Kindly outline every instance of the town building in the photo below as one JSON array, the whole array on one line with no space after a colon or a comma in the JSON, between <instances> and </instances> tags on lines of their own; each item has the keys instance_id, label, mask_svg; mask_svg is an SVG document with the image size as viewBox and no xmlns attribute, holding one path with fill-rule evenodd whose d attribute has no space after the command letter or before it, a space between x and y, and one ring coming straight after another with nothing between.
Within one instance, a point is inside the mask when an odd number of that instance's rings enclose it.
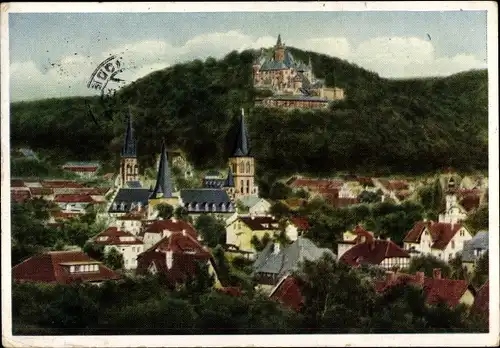
<instances>
[{"instance_id":1,"label":"town building","mask_svg":"<svg viewBox=\"0 0 500 348\"><path fill-rule=\"evenodd\" d=\"M68 162L62 165L62 169L76 174L80 177L89 179L95 177L101 165L97 162Z\"/></svg>"},{"instance_id":2,"label":"town building","mask_svg":"<svg viewBox=\"0 0 500 348\"><path fill-rule=\"evenodd\" d=\"M405 284L417 286L422 288L426 296L426 302L429 304L436 304L441 301L445 302L449 306L453 307L459 304L464 304L468 306L472 306L474 302L475 291L467 281L463 280L455 280L442 278L440 269L433 269L433 277L425 277L424 272L418 272L414 275L391 272L386 272L386 278L375 283L376 291L382 293L391 287L401 284Z\"/></svg>"},{"instance_id":3,"label":"town building","mask_svg":"<svg viewBox=\"0 0 500 348\"><path fill-rule=\"evenodd\" d=\"M170 219L162 219L144 222L144 227L138 236L144 243L145 247L148 248L157 243L162 239L168 234L171 233L184 232L189 234L192 238L198 239L198 233L191 224L185 221L172 218Z\"/></svg>"},{"instance_id":4,"label":"town building","mask_svg":"<svg viewBox=\"0 0 500 348\"><path fill-rule=\"evenodd\" d=\"M271 291L282 279L287 277L295 270L297 270L299 263L305 260L312 261L316 261L325 254L330 254L333 258L337 258L330 249L323 248L319 248L309 239L303 237L299 237L294 242L288 245L282 245L278 242L269 242L266 246L258 255L253 265L253 273L257 282L264 291Z\"/></svg>"},{"instance_id":5,"label":"town building","mask_svg":"<svg viewBox=\"0 0 500 348\"><path fill-rule=\"evenodd\" d=\"M424 254L430 254L446 262L455 257L463 250L465 242L472 239L472 235L464 225L457 223L451 223L428 221L425 220L416 222L411 230L407 234L404 239L404 249L408 251L413 251L412 255L418 256Z\"/></svg>"},{"instance_id":6,"label":"town building","mask_svg":"<svg viewBox=\"0 0 500 348\"><path fill-rule=\"evenodd\" d=\"M257 196L244 196L239 199L237 203L242 207L244 211L240 213L247 213L254 216L263 216L268 214L271 204L267 199L261 198Z\"/></svg>"},{"instance_id":7,"label":"town building","mask_svg":"<svg viewBox=\"0 0 500 348\"><path fill-rule=\"evenodd\" d=\"M37 282L50 283L69 284L77 282L86 282L98 285L104 281L109 280L119 280L121 276L98 261L92 259L81 251L52 251L36 255L20 263L12 268L12 273L14 281L19 282Z\"/></svg>"},{"instance_id":8,"label":"town building","mask_svg":"<svg viewBox=\"0 0 500 348\"><path fill-rule=\"evenodd\" d=\"M197 264L207 264L209 274L214 275L215 287L221 287L215 268L215 263L209 251L204 247L193 237L185 231L183 232L167 232L163 239L162 239L138 256L138 263L137 274L154 274L163 273L171 286L184 283L189 276L196 276Z\"/></svg>"},{"instance_id":9,"label":"town building","mask_svg":"<svg viewBox=\"0 0 500 348\"><path fill-rule=\"evenodd\" d=\"M337 257L340 259L347 251L355 246L355 245L364 243L368 240L369 241L375 239L373 232L368 231L359 225L358 225L351 231L347 231L343 233L343 239L337 243L338 248L337 251Z\"/></svg>"},{"instance_id":10,"label":"town building","mask_svg":"<svg viewBox=\"0 0 500 348\"><path fill-rule=\"evenodd\" d=\"M90 240L91 243L95 245L102 245L104 248L104 252L107 253L114 249L120 253L123 257L124 265L124 270L134 270L137 266L137 256L142 252L144 247L143 242L131 233L126 231L120 230L116 227L108 227L107 229L99 233Z\"/></svg>"},{"instance_id":11,"label":"town building","mask_svg":"<svg viewBox=\"0 0 500 348\"><path fill-rule=\"evenodd\" d=\"M252 243L252 238L256 237L257 239L262 240L267 233L269 238L273 238L280 230L279 221L270 216L239 216L226 227L226 244L235 246L239 250L253 253L257 253Z\"/></svg>"},{"instance_id":12,"label":"town building","mask_svg":"<svg viewBox=\"0 0 500 348\"><path fill-rule=\"evenodd\" d=\"M357 236L354 240L354 244L351 248L347 249L344 246L340 251L344 252L340 258L339 256L339 261L352 266L369 265L373 265L381 267L387 270L398 269L405 269L409 267L410 255L396 244L389 239L385 240L375 239L372 233L364 233L359 227L356 232Z\"/></svg>"},{"instance_id":13,"label":"town building","mask_svg":"<svg viewBox=\"0 0 500 348\"><path fill-rule=\"evenodd\" d=\"M461 254L461 258L463 266L465 266L468 272L471 273L474 271L476 263L481 257L485 253L489 250L489 235L487 231L479 231L471 240L464 242L464 246Z\"/></svg>"},{"instance_id":14,"label":"town building","mask_svg":"<svg viewBox=\"0 0 500 348\"><path fill-rule=\"evenodd\" d=\"M74 212L84 214L87 208L92 205L96 203L89 194L59 194L54 197L54 202L57 203L61 210L69 212Z\"/></svg>"}]
</instances>

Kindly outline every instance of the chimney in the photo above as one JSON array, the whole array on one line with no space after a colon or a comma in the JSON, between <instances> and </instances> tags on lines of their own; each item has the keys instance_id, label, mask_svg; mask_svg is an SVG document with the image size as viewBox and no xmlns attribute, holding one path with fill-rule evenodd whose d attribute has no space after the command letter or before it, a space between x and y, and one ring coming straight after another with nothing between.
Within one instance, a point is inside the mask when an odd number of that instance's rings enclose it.
<instances>
[{"instance_id":1,"label":"chimney","mask_svg":"<svg viewBox=\"0 0 500 348\"><path fill-rule=\"evenodd\" d=\"M386 283L390 284L394 282L395 282L397 277L395 272L389 271L387 271L386 274Z\"/></svg>"},{"instance_id":2,"label":"chimney","mask_svg":"<svg viewBox=\"0 0 500 348\"><path fill-rule=\"evenodd\" d=\"M416 272L416 279L418 283L418 284L422 285L424 284L425 276L424 272Z\"/></svg>"},{"instance_id":3,"label":"chimney","mask_svg":"<svg viewBox=\"0 0 500 348\"><path fill-rule=\"evenodd\" d=\"M439 268L434 268L433 271L433 278L436 279L441 279L441 269Z\"/></svg>"}]
</instances>

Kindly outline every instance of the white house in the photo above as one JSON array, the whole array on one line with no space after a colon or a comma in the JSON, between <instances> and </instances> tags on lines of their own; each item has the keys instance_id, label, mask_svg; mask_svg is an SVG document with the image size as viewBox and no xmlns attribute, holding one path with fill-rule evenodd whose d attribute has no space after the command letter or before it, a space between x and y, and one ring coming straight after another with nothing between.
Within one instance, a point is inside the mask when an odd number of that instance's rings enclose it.
<instances>
[{"instance_id":1,"label":"white house","mask_svg":"<svg viewBox=\"0 0 500 348\"><path fill-rule=\"evenodd\" d=\"M245 196L240 198L239 201L244 207L248 209L248 214L256 216L264 216L269 213L269 210L271 206L271 203L263 198L262 198L255 195L251 196Z\"/></svg>"},{"instance_id":2,"label":"white house","mask_svg":"<svg viewBox=\"0 0 500 348\"><path fill-rule=\"evenodd\" d=\"M54 202L57 203L61 210L71 212L81 213L85 213L87 207L92 204L96 203L89 194L57 194L54 199Z\"/></svg>"},{"instance_id":3,"label":"white house","mask_svg":"<svg viewBox=\"0 0 500 348\"><path fill-rule=\"evenodd\" d=\"M107 253L113 248L122 254L124 261L124 269L129 270L137 268L137 256L144 251L144 243L130 232L120 230L116 227L109 227L92 238L91 243L104 246L104 252Z\"/></svg>"},{"instance_id":4,"label":"white house","mask_svg":"<svg viewBox=\"0 0 500 348\"><path fill-rule=\"evenodd\" d=\"M464 249L464 243L472 239L472 236L465 226L458 223L454 223L427 221L418 221L407 234L404 240L404 249L411 252L412 257L424 254L430 254L446 262L455 257Z\"/></svg>"}]
</instances>

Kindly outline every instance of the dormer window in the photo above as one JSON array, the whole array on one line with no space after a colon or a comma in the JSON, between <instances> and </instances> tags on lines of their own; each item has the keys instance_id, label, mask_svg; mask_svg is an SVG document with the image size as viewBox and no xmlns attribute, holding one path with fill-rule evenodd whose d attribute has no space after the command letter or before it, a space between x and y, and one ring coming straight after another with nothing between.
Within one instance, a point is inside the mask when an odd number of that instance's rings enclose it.
<instances>
[{"instance_id":1,"label":"dormer window","mask_svg":"<svg viewBox=\"0 0 500 348\"><path fill-rule=\"evenodd\" d=\"M204 205L204 210L207 211L209 210L209 205L210 204L206 203Z\"/></svg>"},{"instance_id":2,"label":"dormer window","mask_svg":"<svg viewBox=\"0 0 500 348\"><path fill-rule=\"evenodd\" d=\"M108 236L99 236L97 239L97 241L106 241L108 240Z\"/></svg>"},{"instance_id":3,"label":"dormer window","mask_svg":"<svg viewBox=\"0 0 500 348\"><path fill-rule=\"evenodd\" d=\"M148 266L148 271L153 275L157 273L158 271L155 263L153 262L152 261L149 267Z\"/></svg>"},{"instance_id":4,"label":"dormer window","mask_svg":"<svg viewBox=\"0 0 500 348\"><path fill-rule=\"evenodd\" d=\"M198 211L200 210L200 204L198 203L196 203L195 210Z\"/></svg>"},{"instance_id":5,"label":"dormer window","mask_svg":"<svg viewBox=\"0 0 500 348\"><path fill-rule=\"evenodd\" d=\"M122 202L120 204L120 210L123 211L125 210L125 204L126 203Z\"/></svg>"},{"instance_id":6,"label":"dormer window","mask_svg":"<svg viewBox=\"0 0 500 348\"><path fill-rule=\"evenodd\" d=\"M120 241L123 242L132 242L134 241L134 237L130 236L123 236L119 237Z\"/></svg>"},{"instance_id":7,"label":"dormer window","mask_svg":"<svg viewBox=\"0 0 500 348\"><path fill-rule=\"evenodd\" d=\"M117 204L115 203L112 204L112 209L115 210L117 210Z\"/></svg>"},{"instance_id":8,"label":"dormer window","mask_svg":"<svg viewBox=\"0 0 500 348\"><path fill-rule=\"evenodd\" d=\"M215 212L216 212L217 208L216 210L216 205L214 202L212 205L212 211Z\"/></svg>"},{"instance_id":9,"label":"dormer window","mask_svg":"<svg viewBox=\"0 0 500 348\"><path fill-rule=\"evenodd\" d=\"M222 212L226 211L226 207L224 203L221 203L221 211L224 211Z\"/></svg>"}]
</instances>

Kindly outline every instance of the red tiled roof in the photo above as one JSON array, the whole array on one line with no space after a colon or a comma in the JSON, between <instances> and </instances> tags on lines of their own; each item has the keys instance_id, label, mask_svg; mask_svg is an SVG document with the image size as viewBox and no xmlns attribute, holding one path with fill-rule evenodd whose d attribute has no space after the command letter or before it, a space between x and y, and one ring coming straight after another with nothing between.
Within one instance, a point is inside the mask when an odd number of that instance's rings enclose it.
<instances>
[{"instance_id":1,"label":"red tiled roof","mask_svg":"<svg viewBox=\"0 0 500 348\"><path fill-rule=\"evenodd\" d=\"M240 288L238 287L221 287L223 288L218 288L217 291L236 297L241 296L242 292Z\"/></svg>"},{"instance_id":2,"label":"red tiled roof","mask_svg":"<svg viewBox=\"0 0 500 348\"><path fill-rule=\"evenodd\" d=\"M80 216L83 214L76 212L70 212L56 211L51 213L51 216L57 220L64 220Z\"/></svg>"},{"instance_id":3,"label":"red tiled roof","mask_svg":"<svg viewBox=\"0 0 500 348\"><path fill-rule=\"evenodd\" d=\"M101 187L97 188L82 188L77 191L75 191L79 194L85 194L97 196L104 196L108 191L109 193L110 188L106 187Z\"/></svg>"},{"instance_id":4,"label":"red tiled roof","mask_svg":"<svg viewBox=\"0 0 500 348\"><path fill-rule=\"evenodd\" d=\"M299 311L304 303L303 299L298 282L295 278L291 276L287 276L276 288L273 292L270 297L273 299L277 300L286 305L297 311Z\"/></svg>"},{"instance_id":5,"label":"red tiled roof","mask_svg":"<svg viewBox=\"0 0 500 348\"><path fill-rule=\"evenodd\" d=\"M194 227L189 223L185 221L181 220L175 220L169 219L167 220L155 220L147 224L147 225L139 234L139 236L143 236L147 233L161 233L165 230L172 232L181 232L184 230L195 239L198 237L198 234Z\"/></svg>"},{"instance_id":6,"label":"red tiled roof","mask_svg":"<svg viewBox=\"0 0 500 348\"><path fill-rule=\"evenodd\" d=\"M59 194L55 196L54 200L55 202L64 203L93 203L95 202L89 194Z\"/></svg>"},{"instance_id":7,"label":"red tiled roof","mask_svg":"<svg viewBox=\"0 0 500 348\"><path fill-rule=\"evenodd\" d=\"M408 190L409 186L408 182L407 182L403 180L395 180L379 179L379 181L384 187L390 191L395 191Z\"/></svg>"},{"instance_id":8,"label":"red tiled roof","mask_svg":"<svg viewBox=\"0 0 500 348\"><path fill-rule=\"evenodd\" d=\"M471 212L473 210L478 208L480 204L480 199L479 195L469 194L462 198L459 203L467 212Z\"/></svg>"},{"instance_id":9,"label":"red tiled roof","mask_svg":"<svg viewBox=\"0 0 500 348\"><path fill-rule=\"evenodd\" d=\"M419 280L418 275L412 275L399 273L393 275L393 279L391 280L386 279L381 281L376 282L375 287L378 292L382 292L392 286L399 284L411 284L419 286L423 286L423 289L426 295L426 302L429 304L435 304L441 300L443 300L450 306L455 306L459 304L461 298L470 287L468 283L464 280L456 280L441 278L437 278L423 277Z\"/></svg>"},{"instance_id":10,"label":"red tiled roof","mask_svg":"<svg viewBox=\"0 0 500 348\"><path fill-rule=\"evenodd\" d=\"M45 195L52 195L54 192L53 188L45 187L30 187L30 192L31 190L32 195L40 196Z\"/></svg>"},{"instance_id":11,"label":"red tiled roof","mask_svg":"<svg viewBox=\"0 0 500 348\"><path fill-rule=\"evenodd\" d=\"M92 238L93 243L97 244L108 245L130 245L143 244L143 242L137 238L130 232L120 230L116 227L109 227ZM132 240L126 241L120 240L120 237L132 237ZM100 237L107 237L107 240L100 240Z\"/></svg>"},{"instance_id":12,"label":"red tiled roof","mask_svg":"<svg viewBox=\"0 0 500 348\"><path fill-rule=\"evenodd\" d=\"M365 229L359 225L357 225L353 230L353 232L357 235L355 239L354 238L354 243L357 244L365 242L368 243L372 243L374 240L374 236L373 232L370 232ZM364 241L363 239L364 236Z\"/></svg>"},{"instance_id":13,"label":"red tiled roof","mask_svg":"<svg viewBox=\"0 0 500 348\"><path fill-rule=\"evenodd\" d=\"M17 179L11 179L11 187L26 187L26 186L23 180Z\"/></svg>"},{"instance_id":14,"label":"red tiled roof","mask_svg":"<svg viewBox=\"0 0 500 348\"><path fill-rule=\"evenodd\" d=\"M40 182L43 187L58 188L82 188L85 186L80 183L74 181L68 180L45 180Z\"/></svg>"},{"instance_id":15,"label":"red tiled roof","mask_svg":"<svg viewBox=\"0 0 500 348\"><path fill-rule=\"evenodd\" d=\"M326 198L334 207L339 208L340 208L359 203L358 199L356 198L342 198L336 197L332 198L328 197Z\"/></svg>"},{"instance_id":16,"label":"red tiled roof","mask_svg":"<svg viewBox=\"0 0 500 348\"><path fill-rule=\"evenodd\" d=\"M239 220L246 224L250 229L254 231L259 230L273 230L278 228L279 227L268 226L271 224L278 224L278 220L272 217L268 216L255 216L251 217L245 216L241 216L243 217L239 217Z\"/></svg>"},{"instance_id":17,"label":"red tiled roof","mask_svg":"<svg viewBox=\"0 0 500 348\"><path fill-rule=\"evenodd\" d=\"M385 240L376 240L366 243L361 243L356 245L344 253L341 258L340 261L353 266L357 266L361 264L370 264L377 265L387 258L410 258L409 254L393 242Z\"/></svg>"},{"instance_id":18,"label":"red tiled roof","mask_svg":"<svg viewBox=\"0 0 500 348\"><path fill-rule=\"evenodd\" d=\"M11 190L11 200L12 202L23 203L32 198L31 193L29 190Z\"/></svg>"},{"instance_id":19,"label":"red tiled roof","mask_svg":"<svg viewBox=\"0 0 500 348\"><path fill-rule=\"evenodd\" d=\"M86 282L120 279L119 275L110 269L104 266L97 261L92 259L80 251L58 251L56 252L49 252L37 255L30 258L13 267L12 272L13 276L16 281L22 281L45 282L53 283L54 282L66 284L79 280ZM69 273L69 266L63 264L65 264L74 262L84 264L99 264L98 272L87 272Z\"/></svg>"},{"instance_id":20,"label":"red tiled roof","mask_svg":"<svg viewBox=\"0 0 500 348\"><path fill-rule=\"evenodd\" d=\"M475 298L473 305L471 309L471 312L482 315L484 315L488 316L489 314L489 279L478 291Z\"/></svg>"},{"instance_id":21,"label":"red tiled roof","mask_svg":"<svg viewBox=\"0 0 500 348\"><path fill-rule=\"evenodd\" d=\"M323 188L331 188L338 187L342 186L343 182L342 180L320 179L316 179L298 178L293 181L290 185L292 187L297 188L304 187L308 188L312 190L317 190Z\"/></svg>"},{"instance_id":22,"label":"red tiled roof","mask_svg":"<svg viewBox=\"0 0 500 348\"><path fill-rule=\"evenodd\" d=\"M61 167L65 170L66 170L74 172L93 172L97 171L98 167L96 166L65 166Z\"/></svg>"},{"instance_id":23,"label":"red tiled roof","mask_svg":"<svg viewBox=\"0 0 500 348\"><path fill-rule=\"evenodd\" d=\"M294 217L290 218L291 223L297 227L299 229L305 231L309 229L310 227L309 222L308 224L307 218L297 217Z\"/></svg>"},{"instance_id":24,"label":"red tiled roof","mask_svg":"<svg viewBox=\"0 0 500 348\"><path fill-rule=\"evenodd\" d=\"M453 229L452 224L448 223L430 221L426 222L422 221L418 221L405 237L404 242L413 243L418 243L421 235L423 231L427 228L431 236L433 243L432 248L437 249L444 249L448 244L454 236L462 227L462 225L458 223L453 224Z\"/></svg>"},{"instance_id":25,"label":"red tiled roof","mask_svg":"<svg viewBox=\"0 0 500 348\"><path fill-rule=\"evenodd\" d=\"M406 235L404 239L404 242L413 243L418 243L420 239L420 237L422 233L426 227L428 223L425 221L417 221L412 228Z\"/></svg>"},{"instance_id":26,"label":"red tiled roof","mask_svg":"<svg viewBox=\"0 0 500 348\"><path fill-rule=\"evenodd\" d=\"M147 250L144 253L151 251L171 251L175 253L183 253L186 251L194 252L196 255L205 256L209 256L210 254L197 240L196 238L187 233L177 232L173 232L169 235L168 235L152 246Z\"/></svg>"},{"instance_id":27,"label":"red tiled roof","mask_svg":"<svg viewBox=\"0 0 500 348\"><path fill-rule=\"evenodd\" d=\"M374 186L372 178L366 177L359 177L356 179L359 183L360 184L364 186Z\"/></svg>"}]
</instances>

